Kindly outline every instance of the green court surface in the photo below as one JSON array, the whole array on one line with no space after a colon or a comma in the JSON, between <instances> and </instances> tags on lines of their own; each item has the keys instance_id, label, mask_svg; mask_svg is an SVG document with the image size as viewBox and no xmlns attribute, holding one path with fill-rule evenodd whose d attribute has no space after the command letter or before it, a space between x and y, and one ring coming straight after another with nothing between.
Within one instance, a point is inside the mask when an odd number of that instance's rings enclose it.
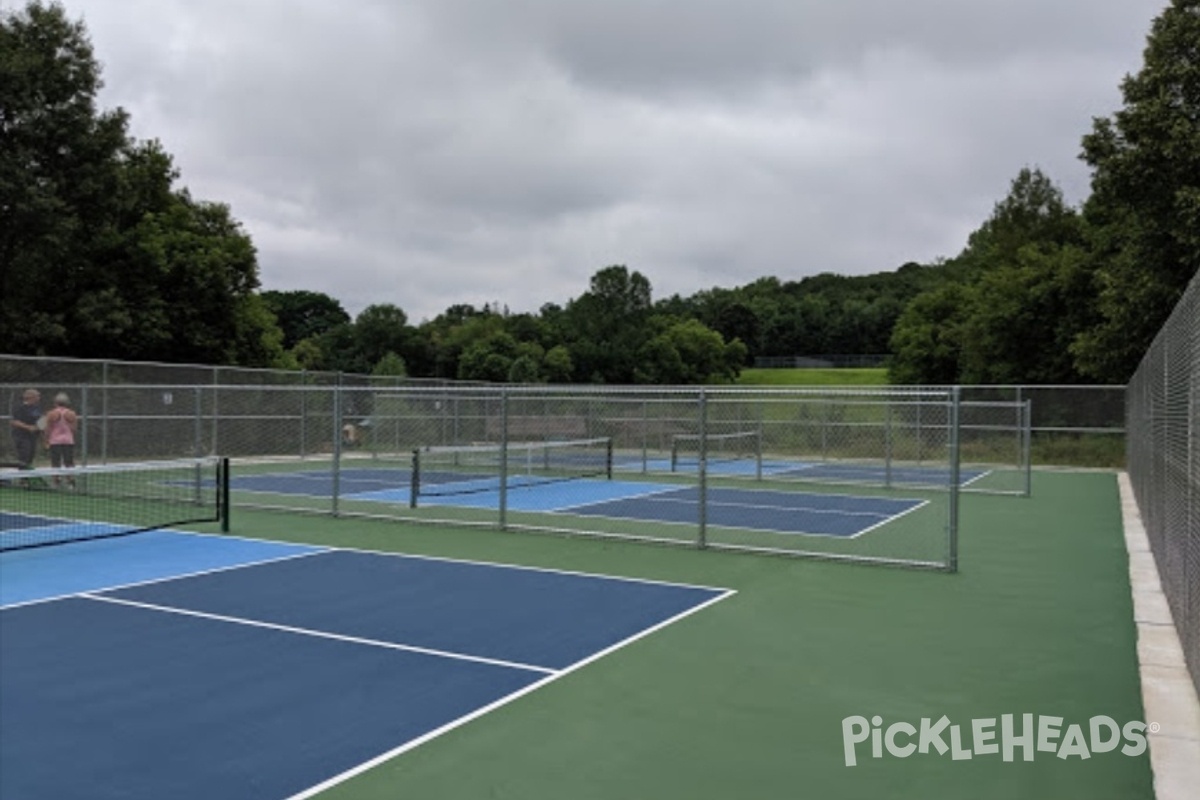
<instances>
[{"instance_id":1,"label":"green court surface","mask_svg":"<svg viewBox=\"0 0 1200 800\"><path fill-rule=\"evenodd\" d=\"M1079 725L1086 740L1090 718L1103 715L1121 724L1142 719L1131 597L1115 476L1109 473L1038 472L1032 498L963 496L960 573L952 574L534 534L242 511L234 516L234 534L666 580L736 589L735 596L579 669L557 681L320 793L325 800L378 800L413 797L549 800L600 798L822 798L1122 798L1153 798L1148 756L1106 752L1061 758L1054 752L1035 752L1032 763L985 753L956 761L949 752L873 758L869 741L856 746L857 765L846 766L841 721L855 715L914 725L946 715L970 748L972 719L998 720L1004 714L1063 718L1054 746L1063 743L1070 725Z\"/></svg>"}]
</instances>

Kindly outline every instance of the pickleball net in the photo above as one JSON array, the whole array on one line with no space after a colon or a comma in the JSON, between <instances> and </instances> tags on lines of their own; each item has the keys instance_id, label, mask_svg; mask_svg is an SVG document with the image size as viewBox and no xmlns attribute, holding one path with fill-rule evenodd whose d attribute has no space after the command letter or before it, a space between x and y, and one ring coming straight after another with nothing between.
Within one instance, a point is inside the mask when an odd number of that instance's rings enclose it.
<instances>
[{"instance_id":1,"label":"pickleball net","mask_svg":"<svg viewBox=\"0 0 1200 800\"><path fill-rule=\"evenodd\" d=\"M67 469L0 470L0 551L67 543L129 534L177 525L228 521L227 460L215 458L113 464Z\"/></svg>"},{"instance_id":2,"label":"pickleball net","mask_svg":"<svg viewBox=\"0 0 1200 800\"><path fill-rule=\"evenodd\" d=\"M694 472L698 470L702 455L707 465L741 462L748 464L758 478L762 478L762 435L758 429L725 433L679 434L672 437L670 467L672 472Z\"/></svg>"},{"instance_id":3,"label":"pickleball net","mask_svg":"<svg viewBox=\"0 0 1200 800\"><path fill-rule=\"evenodd\" d=\"M611 437L601 437L577 440L495 443L478 445L417 448L412 455L410 506L417 507L419 497L436 497L497 491L501 489L526 488L572 480L612 478L613 450Z\"/></svg>"}]
</instances>

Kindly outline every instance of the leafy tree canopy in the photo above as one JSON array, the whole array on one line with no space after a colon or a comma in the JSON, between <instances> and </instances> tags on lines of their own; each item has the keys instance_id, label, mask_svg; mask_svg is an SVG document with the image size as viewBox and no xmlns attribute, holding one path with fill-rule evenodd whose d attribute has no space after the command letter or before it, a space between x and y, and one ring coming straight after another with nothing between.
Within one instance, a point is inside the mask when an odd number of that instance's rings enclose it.
<instances>
[{"instance_id":1,"label":"leafy tree canopy","mask_svg":"<svg viewBox=\"0 0 1200 800\"><path fill-rule=\"evenodd\" d=\"M1191 278L1200 270L1200 0L1173 0L1152 25L1140 72L1122 81L1123 108L1110 117L1095 120L1092 132L1083 138L1083 158L1093 169L1091 194L1084 211L1092 225L1092 245L1097 259L1100 321L1077 339L1075 351L1080 369L1095 379L1123 383L1131 374Z\"/></svg>"},{"instance_id":2,"label":"leafy tree canopy","mask_svg":"<svg viewBox=\"0 0 1200 800\"><path fill-rule=\"evenodd\" d=\"M185 190L171 188L177 174L171 159L157 142L135 142L127 134L128 116L122 109L99 111L95 98L101 86L100 69L82 22L70 21L61 5L32 2L22 9L0 11L0 234L0 340L17 352L264 366L289 364L273 317L256 293L259 285L254 245L225 205L194 200Z\"/></svg>"}]
</instances>

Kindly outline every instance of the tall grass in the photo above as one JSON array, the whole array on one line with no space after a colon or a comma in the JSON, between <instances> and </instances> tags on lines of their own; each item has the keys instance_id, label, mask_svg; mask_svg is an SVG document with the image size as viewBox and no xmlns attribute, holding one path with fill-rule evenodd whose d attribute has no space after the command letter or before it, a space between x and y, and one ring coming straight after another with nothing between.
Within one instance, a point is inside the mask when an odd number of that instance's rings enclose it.
<instances>
[{"instance_id":1,"label":"tall grass","mask_svg":"<svg viewBox=\"0 0 1200 800\"><path fill-rule=\"evenodd\" d=\"M775 369L750 368L742 370L737 384L744 386L838 386L861 385L884 385L888 384L886 368L789 368Z\"/></svg>"}]
</instances>

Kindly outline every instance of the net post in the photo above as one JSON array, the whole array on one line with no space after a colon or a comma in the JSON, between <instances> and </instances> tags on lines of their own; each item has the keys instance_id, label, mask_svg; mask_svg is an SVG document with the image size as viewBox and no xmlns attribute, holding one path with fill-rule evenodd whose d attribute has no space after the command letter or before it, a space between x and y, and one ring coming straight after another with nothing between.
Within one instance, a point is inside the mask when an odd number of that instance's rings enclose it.
<instances>
[{"instance_id":1,"label":"net post","mask_svg":"<svg viewBox=\"0 0 1200 800\"><path fill-rule=\"evenodd\" d=\"M418 498L420 483L420 448L414 448L412 452L412 456L410 482L410 492L409 507L415 509L418 505Z\"/></svg>"},{"instance_id":2,"label":"net post","mask_svg":"<svg viewBox=\"0 0 1200 800\"><path fill-rule=\"evenodd\" d=\"M222 457L218 464L218 496L220 524L220 532L229 533L231 529L230 514L231 505L230 488L230 457Z\"/></svg>"},{"instance_id":3,"label":"net post","mask_svg":"<svg viewBox=\"0 0 1200 800\"><path fill-rule=\"evenodd\" d=\"M957 573L958 567L959 488L960 484L960 424L961 387L953 386L949 400L949 450L950 470L949 503L947 527L948 547L946 570Z\"/></svg>"},{"instance_id":4,"label":"net post","mask_svg":"<svg viewBox=\"0 0 1200 800\"><path fill-rule=\"evenodd\" d=\"M612 480L613 476L614 458L614 444L612 436L607 437L605 445L605 476L607 480Z\"/></svg>"}]
</instances>

